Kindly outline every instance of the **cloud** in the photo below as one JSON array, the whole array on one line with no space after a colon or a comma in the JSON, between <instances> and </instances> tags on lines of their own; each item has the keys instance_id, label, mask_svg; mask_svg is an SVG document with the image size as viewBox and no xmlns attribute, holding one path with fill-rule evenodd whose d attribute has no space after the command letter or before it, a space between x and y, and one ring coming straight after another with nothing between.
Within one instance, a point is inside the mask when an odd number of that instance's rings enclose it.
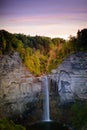
<instances>
[{"instance_id":1,"label":"cloud","mask_svg":"<svg viewBox=\"0 0 87 130\"><path fill-rule=\"evenodd\" d=\"M48 15L49 14L45 15L41 15L35 16L37 15L33 16L26 16L14 17L7 19L9 21L6 21L12 24L17 24L15 25L19 24L17 25L23 24L21 25L27 24L32 26L33 25L40 25L55 24L61 24L62 23L63 24L67 22L69 22L73 23L71 22L75 23L76 21L76 23L80 21L82 22L87 21L87 14L83 13L79 13L78 15L73 13L68 14L64 13L56 13L58 14L54 14ZM2 20L4 22L5 22L3 18Z\"/></svg>"},{"instance_id":2,"label":"cloud","mask_svg":"<svg viewBox=\"0 0 87 130\"><path fill-rule=\"evenodd\" d=\"M43 0L45 1L37 0L7 0L1 0L3 1L3 5L2 8L0 3L0 8L0 28L8 29L6 30L13 32L17 33L16 32L20 33L20 32L29 34L34 35L38 34L39 35L45 35L53 37L54 36L63 36L71 34L74 35L77 31L77 30L82 28L87 27L87 4L86 0L66 0L68 1L62 0Z\"/></svg>"}]
</instances>

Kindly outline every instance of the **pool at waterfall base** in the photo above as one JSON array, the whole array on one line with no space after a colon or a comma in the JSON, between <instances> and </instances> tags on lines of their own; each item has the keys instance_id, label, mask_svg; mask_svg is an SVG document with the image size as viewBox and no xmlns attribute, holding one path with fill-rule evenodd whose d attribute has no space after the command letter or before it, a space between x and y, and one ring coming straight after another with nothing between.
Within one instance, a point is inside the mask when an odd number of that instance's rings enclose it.
<instances>
[{"instance_id":1,"label":"pool at waterfall base","mask_svg":"<svg viewBox=\"0 0 87 130\"><path fill-rule=\"evenodd\" d=\"M72 130L72 129L65 125L63 125L57 122L53 121L41 121L43 122L38 122L28 127L30 128L27 130Z\"/></svg>"}]
</instances>

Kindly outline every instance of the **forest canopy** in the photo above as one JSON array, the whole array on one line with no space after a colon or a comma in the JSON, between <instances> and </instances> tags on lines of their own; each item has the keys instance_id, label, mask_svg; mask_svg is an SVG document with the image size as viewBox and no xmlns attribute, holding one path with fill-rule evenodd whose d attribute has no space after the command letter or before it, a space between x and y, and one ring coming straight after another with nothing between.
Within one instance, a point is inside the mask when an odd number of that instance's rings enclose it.
<instances>
[{"instance_id":1,"label":"forest canopy","mask_svg":"<svg viewBox=\"0 0 87 130\"><path fill-rule=\"evenodd\" d=\"M13 34L8 32L4 30L0 30L0 56L6 54L15 53L13 52L18 51L21 57L23 62L27 67L29 70L30 71L36 75L40 75L45 73L49 73L51 70L55 68L62 62L65 57L73 53L75 53L79 51L87 51L87 29L83 29L83 30L77 32L77 36L70 36L69 40L67 40L67 41L61 38L53 38L42 36L33 36L35 37L25 35L23 34Z\"/></svg>"}]
</instances>

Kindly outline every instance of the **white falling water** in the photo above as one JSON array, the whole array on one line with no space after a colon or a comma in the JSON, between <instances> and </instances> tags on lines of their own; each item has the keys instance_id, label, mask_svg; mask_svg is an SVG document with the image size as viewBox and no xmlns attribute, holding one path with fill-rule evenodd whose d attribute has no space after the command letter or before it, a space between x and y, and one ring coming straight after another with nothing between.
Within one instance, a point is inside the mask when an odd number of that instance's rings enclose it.
<instances>
[{"instance_id":1,"label":"white falling water","mask_svg":"<svg viewBox=\"0 0 87 130\"><path fill-rule=\"evenodd\" d=\"M43 114L44 121L50 121L50 115L49 102L49 88L48 77L44 77L44 107L43 105L44 109L44 116Z\"/></svg>"}]
</instances>

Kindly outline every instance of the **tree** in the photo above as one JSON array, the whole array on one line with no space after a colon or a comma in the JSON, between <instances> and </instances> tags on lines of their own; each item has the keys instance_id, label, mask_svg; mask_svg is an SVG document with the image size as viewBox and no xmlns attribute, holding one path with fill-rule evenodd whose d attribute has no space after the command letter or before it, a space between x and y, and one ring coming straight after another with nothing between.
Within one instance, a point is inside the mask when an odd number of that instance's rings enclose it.
<instances>
[{"instance_id":1,"label":"tree","mask_svg":"<svg viewBox=\"0 0 87 130\"><path fill-rule=\"evenodd\" d=\"M87 29L83 29L83 30L77 32L77 45L79 49L80 47L80 50L87 50Z\"/></svg>"}]
</instances>

